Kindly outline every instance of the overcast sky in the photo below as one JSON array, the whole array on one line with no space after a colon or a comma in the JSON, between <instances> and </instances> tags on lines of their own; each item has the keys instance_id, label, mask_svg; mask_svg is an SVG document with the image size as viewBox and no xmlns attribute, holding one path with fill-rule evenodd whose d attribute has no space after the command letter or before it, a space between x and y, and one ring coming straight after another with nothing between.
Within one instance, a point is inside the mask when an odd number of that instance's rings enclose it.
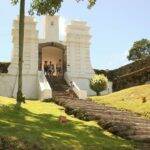
<instances>
[{"instance_id":1,"label":"overcast sky","mask_svg":"<svg viewBox=\"0 0 150 150\"><path fill-rule=\"evenodd\" d=\"M76 19L86 21L91 28L91 33L92 37L91 42L91 60L93 68L106 69L113 69L123 65L129 63L126 58L128 51L132 45L134 41L139 40L143 38L147 38L150 39L150 0L97 0L97 4L89 11L86 7L86 2L82 2L78 4L73 0L65 0L58 14L65 18L67 22L71 20ZM18 7L10 5L10 0L4 0L0 2L0 15L1 13L0 20L0 61L10 61L12 48L11 38L11 29L13 20L18 14ZM40 21L42 17L36 17L38 22L37 29L41 29ZM28 8L30 0L26 0L27 2L27 6L26 11Z\"/></svg>"}]
</instances>

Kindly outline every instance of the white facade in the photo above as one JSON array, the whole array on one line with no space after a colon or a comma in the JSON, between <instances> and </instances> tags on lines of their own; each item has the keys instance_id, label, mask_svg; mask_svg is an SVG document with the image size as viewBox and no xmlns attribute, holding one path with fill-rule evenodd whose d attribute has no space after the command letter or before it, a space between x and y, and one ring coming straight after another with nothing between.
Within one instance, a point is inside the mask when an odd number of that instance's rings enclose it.
<instances>
[{"instance_id":1,"label":"white facade","mask_svg":"<svg viewBox=\"0 0 150 150\"><path fill-rule=\"evenodd\" d=\"M89 33L90 28L87 26L86 22L76 21L72 21L70 25L67 26L66 31L66 37L67 55L67 73L70 78L78 85L80 89L85 90L86 90L88 95L92 95L95 94L89 87L89 80L94 73L94 71L92 68L90 60L90 38L91 40L90 31Z\"/></svg>"},{"instance_id":2,"label":"white facade","mask_svg":"<svg viewBox=\"0 0 150 150\"><path fill-rule=\"evenodd\" d=\"M45 42L53 42L51 41L55 42L59 42L59 16L52 16L54 17L49 16L45 16L43 24L45 26L43 27L44 31L43 30Z\"/></svg>"},{"instance_id":3,"label":"white facade","mask_svg":"<svg viewBox=\"0 0 150 150\"><path fill-rule=\"evenodd\" d=\"M25 26L24 45L23 64L23 92L27 98L29 98L36 99L38 96L38 78L37 74L38 68L38 50L37 52L38 46L38 32L36 29L36 23L33 18L28 16L28 17L25 18ZM8 73L0 76L1 80L0 81L0 95L5 96L12 97L16 97L18 80L17 82L18 76L18 56L19 46L18 42L19 36L19 18L16 18L13 23L12 32L12 38L13 46L12 55L11 64L8 69ZM5 88L7 92L2 92L5 91Z\"/></svg>"},{"instance_id":4,"label":"white facade","mask_svg":"<svg viewBox=\"0 0 150 150\"><path fill-rule=\"evenodd\" d=\"M44 38L39 40L38 36L38 32L36 29L36 23L32 17L26 16L25 19L25 26L24 45L23 68L23 92L27 98L38 99L38 98L43 99L52 98L52 91L46 79L41 70L39 71L38 65L39 65L40 54L39 51L39 44L50 43L56 43L62 45L66 48L64 54L66 57L66 71L64 77L68 83L72 80L75 86L74 90L79 97L79 98L84 99L89 95L96 95L89 87L89 80L94 73L91 65L90 58L90 40L91 38L90 33L90 29L85 22L81 21L73 21L68 25L66 27L66 34L65 41L60 42L59 37L59 16L45 16L43 24L43 30ZM19 20L18 18L14 20L12 31L12 37L13 47L11 64L8 69L8 74L0 74L0 95L5 96L12 97L16 97L17 90L18 66L18 51L19 47L18 43L19 35ZM52 47L52 49L59 49L53 45L47 45ZM47 58L43 54L41 58ZM47 47L42 47L46 49L47 53L48 53Z\"/></svg>"}]
</instances>

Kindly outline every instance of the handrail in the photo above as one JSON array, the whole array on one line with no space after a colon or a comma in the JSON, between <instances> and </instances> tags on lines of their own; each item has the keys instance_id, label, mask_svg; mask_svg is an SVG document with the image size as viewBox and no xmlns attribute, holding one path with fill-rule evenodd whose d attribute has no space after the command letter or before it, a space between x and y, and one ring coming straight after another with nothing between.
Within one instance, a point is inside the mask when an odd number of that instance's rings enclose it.
<instances>
[{"instance_id":1,"label":"handrail","mask_svg":"<svg viewBox=\"0 0 150 150\"><path fill-rule=\"evenodd\" d=\"M74 81L72 81L68 76L66 72L64 75L64 77L65 79L69 86L71 81L73 85L73 90L78 97L79 99L83 99L83 100L87 99L87 91L85 90L81 90Z\"/></svg>"},{"instance_id":2,"label":"handrail","mask_svg":"<svg viewBox=\"0 0 150 150\"><path fill-rule=\"evenodd\" d=\"M72 82L74 87L78 90L80 90L78 86L76 85L74 81Z\"/></svg>"}]
</instances>

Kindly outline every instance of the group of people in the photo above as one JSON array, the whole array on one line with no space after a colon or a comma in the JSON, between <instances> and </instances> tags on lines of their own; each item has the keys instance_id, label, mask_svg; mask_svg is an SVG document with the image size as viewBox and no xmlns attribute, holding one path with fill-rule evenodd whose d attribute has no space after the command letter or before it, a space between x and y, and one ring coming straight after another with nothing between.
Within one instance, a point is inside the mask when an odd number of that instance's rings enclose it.
<instances>
[{"instance_id":1,"label":"group of people","mask_svg":"<svg viewBox=\"0 0 150 150\"><path fill-rule=\"evenodd\" d=\"M62 72L62 63L60 58L58 62L56 65L56 68L55 66L50 60L49 64L47 60L46 62L45 60L44 65L43 69L44 67L44 74L50 77L53 77L56 69L56 76L59 77L61 76Z\"/></svg>"},{"instance_id":2,"label":"group of people","mask_svg":"<svg viewBox=\"0 0 150 150\"><path fill-rule=\"evenodd\" d=\"M45 76L49 76L47 77L52 78L54 75L56 69L56 76L58 77L62 77L62 74L63 72L61 59L59 59L59 60L56 65L56 66L50 61L51 62L45 61L43 66L44 70L44 71ZM73 87L74 89L74 84L71 80L69 83L69 87L66 91L67 94L71 96L70 97L74 98L75 95L74 94Z\"/></svg>"}]
</instances>

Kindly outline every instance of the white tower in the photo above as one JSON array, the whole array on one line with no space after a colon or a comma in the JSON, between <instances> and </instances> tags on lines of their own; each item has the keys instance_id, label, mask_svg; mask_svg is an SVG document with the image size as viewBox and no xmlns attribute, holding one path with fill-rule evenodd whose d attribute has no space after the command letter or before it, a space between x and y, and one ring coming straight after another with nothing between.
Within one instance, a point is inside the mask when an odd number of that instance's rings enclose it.
<instances>
[{"instance_id":1,"label":"white tower","mask_svg":"<svg viewBox=\"0 0 150 150\"><path fill-rule=\"evenodd\" d=\"M38 32L36 29L36 22L35 22L33 17L29 16L26 16L25 19L24 37L24 41L23 60L23 72L22 70L23 76L23 93L25 94L26 98L37 98L38 96L38 90L37 92L38 87L37 82L38 64ZM14 20L12 32L13 44L13 52L11 64L8 69L8 73L10 77L9 82L12 84L10 90L11 88L10 93L12 95L8 95L11 96L16 97L18 82L18 62L19 44L18 40L19 38L19 16L18 18Z\"/></svg>"},{"instance_id":2,"label":"white tower","mask_svg":"<svg viewBox=\"0 0 150 150\"><path fill-rule=\"evenodd\" d=\"M59 16L45 16L44 19L44 39L48 42L59 42Z\"/></svg>"},{"instance_id":3,"label":"white tower","mask_svg":"<svg viewBox=\"0 0 150 150\"><path fill-rule=\"evenodd\" d=\"M92 95L96 94L89 88L89 79L94 75L94 71L91 64L90 57L90 41L91 37L90 32L90 27L87 26L86 22L80 21L72 21L70 25L67 26L66 33L66 37L67 55L67 73L68 75L71 79L73 81L77 84L80 89L85 90L86 90L88 95Z\"/></svg>"}]
</instances>

